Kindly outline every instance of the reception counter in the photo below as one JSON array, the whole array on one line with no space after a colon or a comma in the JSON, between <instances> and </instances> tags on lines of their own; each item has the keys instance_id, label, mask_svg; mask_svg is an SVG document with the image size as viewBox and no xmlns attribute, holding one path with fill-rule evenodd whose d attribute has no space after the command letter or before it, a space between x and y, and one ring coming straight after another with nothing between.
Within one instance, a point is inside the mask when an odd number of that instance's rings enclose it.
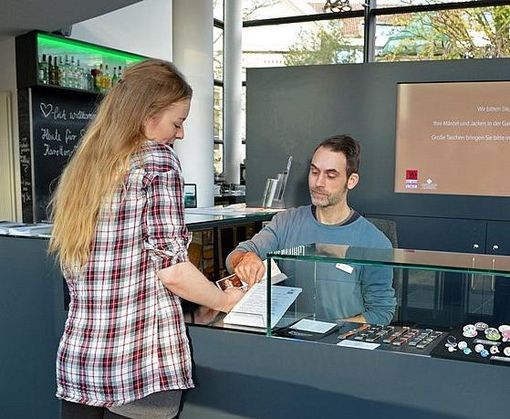
<instances>
[{"instance_id":1,"label":"reception counter","mask_svg":"<svg viewBox=\"0 0 510 419\"><path fill-rule=\"evenodd\" d=\"M17 419L39 418L48 419L59 418L60 405L55 396L55 357L58 344L67 315L66 309L68 302L65 285L56 261L47 255L48 238L10 235L0 235L0 322L2 329L0 351L0 418ZM239 211L234 212L221 209L207 209L202 212L198 208L199 213L186 213L185 220L190 231L212 229L215 236L219 236L221 230L257 222L259 229L261 223L271 219L273 213L266 211L252 213Z\"/></svg>"},{"instance_id":2,"label":"reception counter","mask_svg":"<svg viewBox=\"0 0 510 419\"><path fill-rule=\"evenodd\" d=\"M193 352L195 389L186 393L180 418L305 418L309 417L404 418L508 418L507 388L509 369L505 367L433 358L426 356L376 350L372 351L340 347L334 345L265 336L264 331L228 329L223 326L220 318L210 319L198 316L188 329ZM55 354L66 317L63 280L55 261L47 256L47 239L0 236L0 323L2 327L2 344L0 348L0 417L12 419L40 418L47 419L59 418L60 405L55 396ZM210 227L215 225L213 220L203 220Z\"/></svg>"},{"instance_id":3,"label":"reception counter","mask_svg":"<svg viewBox=\"0 0 510 419\"><path fill-rule=\"evenodd\" d=\"M268 337L251 333L190 326L189 331L192 344L197 388L187 393L180 418L238 418L242 417L273 418L413 418L417 419L508 418L507 387L508 368L390 352L346 348L310 342Z\"/></svg>"}]
</instances>

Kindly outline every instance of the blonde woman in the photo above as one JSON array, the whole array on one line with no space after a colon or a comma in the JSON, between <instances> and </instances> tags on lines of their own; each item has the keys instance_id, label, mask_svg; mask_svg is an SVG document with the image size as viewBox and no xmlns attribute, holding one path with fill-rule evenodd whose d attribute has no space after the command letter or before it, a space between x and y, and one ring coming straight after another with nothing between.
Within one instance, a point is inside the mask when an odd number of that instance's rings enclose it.
<instances>
[{"instance_id":1,"label":"blonde woman","mask_svg":"<svg viewBox=\"0 0 510 419\"><path fill-rule=\"evenodd\" d=\"M147 60L126 70L120 83L114 87L102 101L95 119L88 129L62 176L53 200L53 233L49 250L57 253L71 296L68 319L57 353L57 397L63 399L63 417L76 419L88 417L171 418L177 414L182 390L193 387L191 375L191 357L179 297L227 313L244 294L239 290L221 291L204 277L188 260L187 247L189 235L184 223L183 182L180 163L171 145L184 137L183 125L189 113L192 89L172 64L160 60Z\"/></svg>"}]
</instances>

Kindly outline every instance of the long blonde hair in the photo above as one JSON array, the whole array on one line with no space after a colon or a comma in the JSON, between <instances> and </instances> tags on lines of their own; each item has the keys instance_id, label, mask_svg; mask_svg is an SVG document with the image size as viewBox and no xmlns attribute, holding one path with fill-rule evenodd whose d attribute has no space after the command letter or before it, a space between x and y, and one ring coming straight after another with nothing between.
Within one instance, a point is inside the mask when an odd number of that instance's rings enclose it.
<instances>
[{"instance_id":1,"label":"long blonde hair","mask_svg":"<svg viewBox=\"0 0 510 419\"><path fill-rule=\"evenodd\" d=\"M178 101L192 98L192 89L173 65L163 60L150 59L137 64L127 69L124 73L123 79L104 97L98 109L96 118L88 128L74 154L62 174L51 202L51 212L54 225L49 247L50 252L58 253L61 265L68 267L81 267L87 262L101 206L112 196L117 187L122 184L129 168L131 156L140 149L146 140L144 127L147 120L157 115L167 107Z\"/></svg>"}]
</instances>

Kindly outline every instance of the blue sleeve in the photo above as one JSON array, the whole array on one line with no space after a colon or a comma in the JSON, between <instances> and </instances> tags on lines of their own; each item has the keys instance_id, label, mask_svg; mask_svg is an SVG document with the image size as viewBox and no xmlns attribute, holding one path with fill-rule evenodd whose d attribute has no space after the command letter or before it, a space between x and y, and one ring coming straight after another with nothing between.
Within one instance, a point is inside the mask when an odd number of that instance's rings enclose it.
<instances>
[{"instance_id":1,"label":"blue sleeve","mask_svg":"<svg viewBox=\"0 0 510 419\"><path fill-rule=\"evenodd\" d=\"M262 259L266 258L267 253L281 249L280 247L281 238L285 228L285 213L277 213L267 225L249 240L239 243L237 247L227 256L226 265L229 272L232 273L232 269L230 261L231 256L235 251L250 252L254 252Z\"/></svg>"},{"instance_id":2,"label":"blue sleeve","mask_svg":"<svg viewBox=\"0 0 510 419\"><path fill-rule=\"evenodd\" d=\"M393 269L384 267L364 266L362 276L361 288L363 299L363 303L365 311L362 313L368 323L377 324L389 324L394 317L396 301L395 296L395 292L392 285L393 273Z\"/></svg>"},{"instance_id":3,"label":"blue sleeve","mask_svg":"<svg viewBox=\"0 0 510 419\"><path fill-rule=\"evenodd\" d=\"M364 312L362 313L368 323L388 325L394 317L396 303L395 292L393 285L393 269L387 267L369 266L367 265L363 267L361 279L361 290L363 298ZM375 247L384 248L392 248L391 244L387 238L383 237Z\"/></svg>"}]
</instances>

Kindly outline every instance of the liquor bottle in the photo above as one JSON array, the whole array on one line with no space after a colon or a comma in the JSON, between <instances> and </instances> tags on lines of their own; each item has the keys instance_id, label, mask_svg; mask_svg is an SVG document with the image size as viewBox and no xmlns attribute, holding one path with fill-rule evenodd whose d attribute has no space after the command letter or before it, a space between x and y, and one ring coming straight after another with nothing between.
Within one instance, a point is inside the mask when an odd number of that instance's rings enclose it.
<instances>
[{"instance_id":1,"label":"liquor bottle","mask_svg":"<svg viewBox=\"0 0 510 419\"><path fill-rule=\"evenodd\" d=\"M105 92L111 89L112 85L112 78L111 73L110 73L108 64L106 64L105 67L105 71L103 77L103 89Z\"/></svg>"},{"instance_id":2,"label":"liquor bottle","mask_svg":"<svg viewBox=\"0 0 510 419\"><path fill-rule=\"evenodd\" d=\"M53 84L52 73L53 73L52 56L50 55L48 55L48 82L49 84Z\"/></svg>"},{"instance_id":3,"label":"liquor bottle","mask_svg":"<svg viewBox=\"0 0 510 419\"><path fill-rule=\"evenodd\" d=\"M69 59L68 55L65 55L65 60L63 64L62 65L62 61L60 61L61 65L60 66L60 85L64 87L70 87L70 66Z\"/></svg>"},{"instance_id":4,"label":"liquor bottle","mask_svg":"<svg viewBox=\"0 0 510 419\"><path fill-rule=\"evenodd\" d=\"M78 89L82 89L84 88L83 83L83 75L82 70L80 66L80 61L78 58L75 65L74 62L74 57L72 57L73 70L74 78L74 87Z\"/></svg>"},{"instance_id":5,"label":"liquor bottle","mask_svg":"<svg viewBox=\"0 0 510 419\"><path fill-rule=\"evenodd\" d=\"M63 78L63 73L64 65L62 57L60 55L59 60L57 75L57 84L60 86L62 86Z\"/></svg>"},{"instance_id":6,"label":"liquor bottle","mask_svg":"<svg viewBox=\"0 0 510 419\"><path fill-rule=\"evenodd\" d=\"M77 65L74 61L74 57L71 57L71 87L78 89L80 88L81 80L80 73L78 72L78 68L79 64Z\"/></svg>"},{"instance_id":7,"label":"liquor bottle","mask_svg":"<svg viewBox=\"0 0 510 419\"><path fill-rule=\"evenodd\" d=\"M122 66L119 66L118 69L118 74L117 72L118 80L118 81L122 80L123 76L123 73Z\"/></svg>"},{"instance_id":8,"label":"liquor bottle","mask_svg":"<svg viewBox=\"0 0 510 419\"><path fill-rule=\"evenodd\" d=\"M100 90L101 78L101 73L97 63L91 71L91 74L93 78L93 90L97 92L101 91Z\"/></svg>"},{"instance_id":9,"label":"liquor bottle","mask_svg":"<svg viewBox=\"0 0 510 419\"><path fill-rule=\"evenodd\" d=\"M92 90L96 91L96 85L97 69L94 65L90 71L92 79L91 91Z\"/></svg>"},{"instance_id":10,"label":"liquor bottle","mask_svg":"<svg viewBox=\"0 0 510 419\"><path fill-rule=\"evenodd\" d=\"M75 69L76 79L77 88L85 90L87 90L87 76L85 70L85 68L81 66L80 61L81 60L77 60Z\"/></svg>"},{"instance_id":11,"label":"liquor bottle","mask_svg":"<svg viewBox=\"0 0 510 419\"><path fill-rule=\"evenodd\" d=\"M58 85L59 83L59 70L57 60L57 56L53 56L53 63L50 68L50 84L54 85Z\"/></svg>"},{"instance_id":12,"label":"liquor bottle","mask_svg":"<svg viewBox=\"0 0 510 419\"><path fill-rule=\"evenodd\" d=\"M112 87L115 87L118 83L119 78L118 77L117 72L117 68L115 67L113 68L112 83Z\"/></svg>"},{"instance_id":13,"label":"liquor bottle","mask_svg":"<svg viewBox=\"0 0 510 419\"><path fill-rule=\"evenodd\" d=\"M90 91L94 91L95 89L95 78L93 74L94 72L95 74L95 69L93 66L90 70L89 68L88 71L84 69L84 71L86 75L86 89Z\"/></svg>"},{"instance_id":14,"label":"liquor bottle","mask_svg":"<svg viewBox=\"0 0 510 419\"><path fill-rule=\"evenodd\" d=\"M103 66L100 62L98 72L96 76L96 87L98 92L103 92Z\"/></svg>"},{"instance_id":15,"label":"liquor bottle","mask_svg":"<svg viewBox=\"0 0 510 419\"><path fill-rule=\"evenodd\" d=\"M87 75L85 71L85 69L80 66L80 60L78 59L76 63L75 72L75 87L79 89L86 90L88 89L87 80Z\"/></svg>"},{"instance_id":16,"label":"liquor bottle","mask_svg":"<svg viewBox=\"0 0 510 419\"><path fill-rule=\"evenodd\" d=\"M39 81L43 84L48 84L49 82L49 76L48 72L49 68L48 67L48 63L46 60L46 54L42 54L42 58L39 63L39 72L38 77Z\"/></svg>"}]
</instances>

